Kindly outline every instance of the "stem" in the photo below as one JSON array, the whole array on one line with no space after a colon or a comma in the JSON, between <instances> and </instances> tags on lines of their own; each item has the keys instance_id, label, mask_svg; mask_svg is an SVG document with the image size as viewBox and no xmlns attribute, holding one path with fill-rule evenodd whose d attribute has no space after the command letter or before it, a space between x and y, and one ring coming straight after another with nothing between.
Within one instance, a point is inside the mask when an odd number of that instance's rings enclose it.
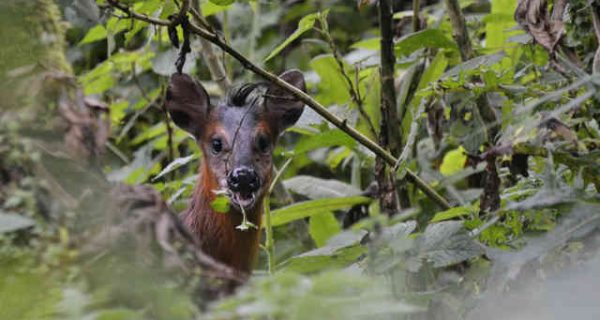
<instances>
[{"instance_id":1,"label":"stem","mask_svg":"<svg viewBox=\"0 0 600 320\"><path fill-rule=\"evenodd\" d=\"M267 193L264 198L264 202L263 204L265 212L265 243L264 247L267 254L268 269L268 273L272 274L274 267L274 242L272 226L271 220L270 203L270 196L275 186L285 170L291 162L293 158L289 158L277 173L270 185Z\"/></svg>"},{"instance_id":2,"label":"stem","mask_svg":"<svg viewBox=\"0 0 600 320\"><path fill-rule=\"evenodd\" d=\"M379 139L379 143L382 147L387 148L394 153L399 153L402 148L402 133L400 129L394 82L395 58L393 39L394 35L393 13L392 0L381 0L379 3L379 18L381 38L381 66L380 70L381 88L381 112L382 116L380 126ZM381 209L389 215L395 214L403 208L410 207L410 202L405 188L397 188L394 174L389 169L382 158L378 157L376 160L375 175L379 186L379 198Z\"/></svg>"},{"instance_id":3,"label":"stem","mask_svg":"<svg viewBox=\"0 0 600 320\"><path fill-rule=\"evenodd\" d=\"M265 214L265 243L264 247L267 254L267 270L269 274L273 274L274 264L274 245L272 225L271 221L270 202L270 198L268 194L264 199L263 203Z\"/></svg>"},{"instance_id":4,"label":"stem","mask_svg":"<svg viewBox=\"0 0 600 320\"><path fill-rule=\"evenodd\" d=\"M202 55L209 70L212 78L219 86L224 93L231 87L231 82L226 73L223 63L215 53L211 43L203 37L200 37L200 42L202 46ZM193 21L199 25L204 25L207 23L202 20L202 15L201 8L199 4L199 0L192 0L192 9Z\"/></svg>"},{"instance_id":5,"label":"stem","mask_svg":"<svg viewBox=\"0 0 600 320\"><path fill-rule=\"evenodd\" d=\"M340 70L342 77L347 82L349 94L353 101L356 105L361 116L367 124L373 137L377 137L377 132L373 123L364 108L363 101L359 91L359 84L356 80L356 88L345 68L343 57L341 56L329 31L328 23L323 15L319 15L319 19L322 29L317 29L325 39L329 46L335 60ZM355 73L358 78L358 69Z\"/></svg>"},{"instance_id":6,"label":"stem","mask_svg":"<svg viewBox=\"0 0 600 320\"><path fill-rule=\"evenodd\" d=\"M468 61L473 55L472 45L469 38L465 20L459 5L458 0L444 0L448 13L452 27L453 32L452 34L454 38L458 45L460 52L462 61Z\"/></svg>"},{"instance_id":7,"label":"stem","mask_svg":"<svg viewBox=\"0 0 600 320\"><path fill-rule=\"evenodd\" d=\"M420 9L420 0L413 0L413 15L412 26L413 32L415 32L419 31L420 27L420 15L419 17Z\"/></svg>"},{"instance_id":8,"label":"stem","mask_svg":"<svg viewBox=\"0 0 600 320\"><path fill-rule=\"evenodd\" d=\"M396 163L397 159L383 148L373 141L365 136L355 129L348 126L346 119L341 119L330 112L322 105L305 92L289 84L280 78L251 62L247 58L224 42L216 35L199 27L191 21L190 25L190 31L206 39L219 47L225 52L240 62L243 67L253 72L268 81L280 87L310 107L325 119L347 134L381 158L388 164L393 166ZM407 170L407 179L414 184L426 195L443 209L447 209L451 208L450 204L430 186L410 170ZM132 18L158 25L165 26L170 26L172 22L165 20L154 18L139 14L127 9L126 13ZM123 4L113 5L116 0L106 0L112 5L120 10Z\"/></svg>"}]
</instances>

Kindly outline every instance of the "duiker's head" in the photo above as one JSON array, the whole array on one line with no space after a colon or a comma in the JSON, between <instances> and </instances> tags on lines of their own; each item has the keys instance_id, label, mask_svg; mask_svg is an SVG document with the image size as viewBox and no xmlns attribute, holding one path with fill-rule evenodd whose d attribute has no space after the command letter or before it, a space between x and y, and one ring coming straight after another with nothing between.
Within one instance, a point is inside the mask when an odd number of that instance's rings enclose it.
<instances>
[{"instance_id":1,"label":"duiker's head","mask_svg":"<svg viewBox=\"0 0 600 320\"><path fill-rule=\"evenodd\" d=\"M293 125L302 114L304 104L277 86L264 84L248 84L235 88L218 104L212 106L204 88L185 74L174 74L171 78L166 98L166 106L174 122L181 128L193 135L203 152L206 170L218 184L220 189L229 189L231 201L235 209L252 209L262 198L271 181L272 167L272 153L278 137L285 129ZM290 70L279 76L285 81L305 92L305 84L303 74L296 70Z\"/></svg>"}]
</instances>

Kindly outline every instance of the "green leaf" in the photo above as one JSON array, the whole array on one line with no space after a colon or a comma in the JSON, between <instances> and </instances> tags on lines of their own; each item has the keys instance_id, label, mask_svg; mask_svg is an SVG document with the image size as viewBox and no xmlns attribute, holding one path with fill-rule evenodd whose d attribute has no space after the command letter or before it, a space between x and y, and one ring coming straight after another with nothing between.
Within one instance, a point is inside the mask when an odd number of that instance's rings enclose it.
<instances>
[{"instance_id":1,"label":"green leaf","mask_svg":"<svg viewBox=\"0 0 600 320\"><path fill-rule=\"evenodd\" d=\"M110 112L111 124L118 127L125 116L126 112L125 111L129 105L129 102L126 100L116 102L112 103L109 107Z\"/></svg>"},{"instance_id":2,"label":"green leaf","mask_svg":"<svg viewBox=\"0 0 600 320\"><path fill-rule=\"evenodd\" d=\"M470 208L464 207L456 207L448 210L437 213L435 215L431 220L430 222L437 222L451 219L459 217L468 216L473 212Z\"/></svg>"},{"instance_id":3,"label":"green leaf","mask_svg":"<svg viewBox=\"0 0 600 320\"><path fill-rule=\"evenodd\" d=\"M220 12L228 10L230 7L230 5L217 5L211 2L206 2L201 4L201 8L202 14L206 17L213 15Z\"/></svg>"},{"instance_id":4,"label":"green leaf","mask_svg":"<svg viewBox=\"0 0 600 320\"><path fill-rule=\"evenodd\" d=\"M354 197L334 198L330 198L300 202L272 211L272 226L278 226L283 225L293 221L309 217L316 214L328 211L332 211L350 207L359 204L369 203L372 199L360 196L356 196Z\"/></svg>"},{"instance_id":5,"label":"green leaf","mask_svg":"<svg viewBox=\"0 0 600 320\"><path fill-rule=\"evenodd\" d=\"M362 40L351 45L351 48L357 49L378 50L380 49L380 44L381 38L379 37L375 37L377 38L373 38Z\"/></svg>"},{"instance_id":6,"label":"green leaf","mask_svg":"<svg viewBox=\"0 0 600 320\"><path fill-rule=\"evenodd\" d=\"M347 197L360 195L361 190L349 184L336 180L332 180L322 179L310 176L299 175L283 181L284 187L296 193L312 199Z\"/></svg>"},{"instance_id":7,"label":"green leaf","mask_svg":"<svg viewBox=\"0 0 600 320\"><path fill-rule=\"evenodd\" d=\"M122 308L118 309L103 310L97 313L94 318L96 320L138 320L144 319L141 312Z\"/></svg>"},{"instance_id":8,"label":"green leaf","mask_svg":"<svg viewBox=\"0 0 600 320\"><path fill-rule=\"evenodd\" d=\"M446 176L450 176L455 174L463 170L467 157L464 149L461 145L460 147L455 149L448 152L444 155L443 161L440 167L440 173Z\"/></svg>"},{"instance_id":9,"label":"green leaf","mask_svg":"<svg viewBox=\"0 0 600 320\"><path fill-rule=\"evenodd\" d=\"M417 249L418 253L416 257L412 257L408 263L410 271L415 272L420 268L423 260L429 261L437 268L452 265L474 257L483 254L483 248L472 240L465 229L461 221L445 221L443 222L435 223L428 225L425 231L417 240Z\"/></svg>"},{"instance_id":10,"label":"green leaf","mask_svg":"<svg viewBox=\"0 0 600 320\"><path fill-rule=\"evenodd\" d=\"M22 229L28 228L35 225L35 221L31 219L21 215L16 214L2 213L0 211L0 234L10 232L16 231Z\"/></svg>"},{"instance_id":11,"label":"green leaf","mask_svg":"<svg viewBox=\"0 0 600 320\"><path fill-rule=\"evenodd\" d=\"M320 55L312 59L310 63L311 68L318 74L320 80L317 85L319 93L316 97L318 101L324 105L339 104L344 104L349 102L350 96L348 89L348 85L344 80L342 76L338 65L334 57L330 54L326 54L324 55ZM344 68L349 71L355 69L349 66ZM352 72L348 75L352 78L354 73Z\"/></svg>"},{"instance_id":12,"label":"green leaf","mask_svg":"<svg viewBox=\"0 0 600 320\"><path fill-rule=\"evenodd\" d=\"M297 29L282 43L273 50L263 61L266 62L278 54L286 47L292 42L298 38L304 33L309 30L313 28L316 20L320 15L327 15L328 10L322 12L318 12L310 14L304 17L299 21Z\"/></svg>"},{"instance_id":13,"label":"green leaf","mask_svg":"<svg viewBox=\"0 0 600 320\"><path fill-rule=\"evenodd\" d=\"M395 45L396 54L400 56L407 56L419 49L426 48L438 48L457 49L455 42L450 39L442 30L436 29L427 29L425 30L410 34L400 39Z\"/></svg>"},{"instance_id":14,"label":"green leaf","mask_svg":"<svg viewBox=\"0 0 600 320\"><path fill-rule=\"evenodd\" d=\"M102 25L97 25L90 29L84 37L79 43L79 45L81 45L101 40L106 39L107 35L107 31L105 27Z\"/></svg>"},{"instance_id":15,"label":"green leaf","mask_svg":"<svg viewBox=\"0 0 600 320\"><path fill-rule=\"evenodd\" d=\"M307 137L301 140L296 146L294 150L295 154L300 154L320 148L324 147L341 146L345 146L349 148L352 148L356 146L356 141L342 131L338 129L333 129L313 136Z\"/></svg>"},{"instance_id":16,"label":"green leaf","mask_svg":"<svg viewBox=\"0 0 600 320\"><path fill-rule=\"evenodd\" d=\"M211 203L211 208L217 212L221 213L225 213L229 212L230 206L230 202L228 197L223 195L221 195L217 197Z\"/></svg>"},{"instance_id":17,"label":"green leaf","mask_svg":"<svg viewBox=\"0 0 600 320\"><path fill-rule=\"evenodd\" d=\"M423 73L418 86L418 90L422 89L430 85L439 79L442 74L443 74L445 70L448 65L448 60L442 52L438 52L427 68Z\"/></svg>"},{"instance_id":18,"label":"green leaf","mask_svg":"<svg viewBox=\"0 0 600 320\"><path fill-rule=\"evenodd\" d=\"M197 158L197 155L194 154L189 156L185 157L178 158L174 160L165 167L157 176L152 179L153 182L167 174L173 171L182 166L187 164Z\"/></svg>"},{"instance_id":19,"label":"green leaf","mask_svg":"<svg viewBox=\"0 0 600 320\"><path fill-rule=\"evenodd\" d=\"M321 247L333 236L340 232L341 230L340 226L333 213L331 212L324 212L311 216L309 222L309 233L311 237L314 241L317 247Z\"/></svg>"},{"instance_id":20,"label":"green leaf","mask_svg":"<svg viewBox=\"0 0 600 320\"><path fill-rule=\"evenodd\" d=\"M482 20L485 24L486 37L485 44L486 48L498 48L506 45L508 39L516 34L523 33L523 31L519 29L514 29L516 22L514 18L514 13L517 6L517 1L511 0L495 0L490 2L491 4L491 12Z\"/></svg>"},{"instance_id":21,"label":"green leaf","mask_svg":"<svg viewBox=\"0 0 600 320\"><path fill-rule=\"evenodd\" d=\"M236 1L234 0L208 0L212 3L221 6L227 6L232 4Z\"/></svg>"}]
</instances>

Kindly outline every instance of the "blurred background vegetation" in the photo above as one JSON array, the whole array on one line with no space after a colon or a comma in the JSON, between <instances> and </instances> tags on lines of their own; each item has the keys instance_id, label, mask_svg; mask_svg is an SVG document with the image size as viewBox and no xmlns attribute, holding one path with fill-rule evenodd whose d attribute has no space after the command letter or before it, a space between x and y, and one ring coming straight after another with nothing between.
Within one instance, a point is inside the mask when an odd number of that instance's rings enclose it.
<instances>
[{"instance_id":1,"label":"blurred background vegetation","mask_svg":"<svg viewBox=\"0 0 600 320\"><path fill-rule=\"evenodd\" d=\"M276 169L283 169L281 181L269 199L273 224L274 256L262 252L251 280L233 295L224 295L218 288L223 276L207 272L207 264L177 225L174 213L184 210L194 186L200 152L192 138L174 126L162 107L168 76L174 72L179 50L172 46L167 29L136 20L102 0L13 0L0 2L0 319L337 319L360 318L403 319L560 318L596 319L600 314L598 306L600 227L600 111L598 107L600 14L598 1L489 0L393 1L394 86L398 119L386 119L381 109L379 1L309 0L265 1L203 0L196 8L225 41L251 61L275 74L294 67L304 71L310 95L367 137L377 141L382 122L400 129L393 142L401 147L393 154L401 160L392 172L403 206L391 212L379 208L374 154L306 106L300 121L283 136L274 154ZM232 84L261 80L228 55L194 35L184 70L200 80L213 98L222 97L226 85L206 59L215 58ZM169 0L117 1L138 13L162 19L177 13L182 1ZM409 168L448 200L453 207L446 211L404 179ZM466 21L466 36L472 51L468 53L453 22L452 4L457 4ZM268 258L276 267L269 273Z\"/></svg>"}]
</instances>

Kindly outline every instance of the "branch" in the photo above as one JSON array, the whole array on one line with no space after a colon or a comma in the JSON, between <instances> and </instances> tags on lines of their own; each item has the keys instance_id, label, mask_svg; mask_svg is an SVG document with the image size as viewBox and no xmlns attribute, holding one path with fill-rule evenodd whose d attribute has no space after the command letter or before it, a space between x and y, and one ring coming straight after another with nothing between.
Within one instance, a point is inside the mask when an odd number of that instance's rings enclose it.
<instances>
[{"instance_id":1,"label":"branch","mask_svg":"<svg viewBox=\"0 0 600 320\"><path fill-rule=\"evenodd\" d=\"M376 143L365 136L355 129L348 126L346 119L341 119L328 111L325 107L311 97L311 96L253 63L240 53L221 40L217 35L202 28L193 23L189 23L190 31L204 38L217 46L241 63L243 67L249 70L275 85L277 85L310 107L316 112L328 121L383 159L391 166L395 165L397 159ZM446 200L424 181L414 173L407 169L407 179L412 182L425 194L442 208L447 209L451 208L450 204ZM161 26L170 26L172 22L164 20L153 18L133 12L127 8L126 12L130 17ZM118 3L114 0L107 0L109 4ZM121 10L122 5L113 6Z\"/></svg>"},{"instance_id":2,"label":"branch","mask_svg":"<svg viewBox=\"0 0 600 320\"><path fill-rule=\"evenodd\" d=\"M457 0L444 0L448 13L452 27L453 32L453 36L458 45L460 52L462 61L468 61L473 55L472 45L469 38L465 20L464 16L461 11L460 6Z\"/></svg>"},{"instance_id":3,"label":"branch","mask_svg":"<svg viewBox=\"0 0 600 320\"><path fill-rule=\"evenodd\" d=\"M599 7L594 3L596 2L591 2L590 4L592 15L592 20L595 33L599 46L595 54L593 61L592 73L600 73L600 20Z\"/></svg>"}]
</instances>

